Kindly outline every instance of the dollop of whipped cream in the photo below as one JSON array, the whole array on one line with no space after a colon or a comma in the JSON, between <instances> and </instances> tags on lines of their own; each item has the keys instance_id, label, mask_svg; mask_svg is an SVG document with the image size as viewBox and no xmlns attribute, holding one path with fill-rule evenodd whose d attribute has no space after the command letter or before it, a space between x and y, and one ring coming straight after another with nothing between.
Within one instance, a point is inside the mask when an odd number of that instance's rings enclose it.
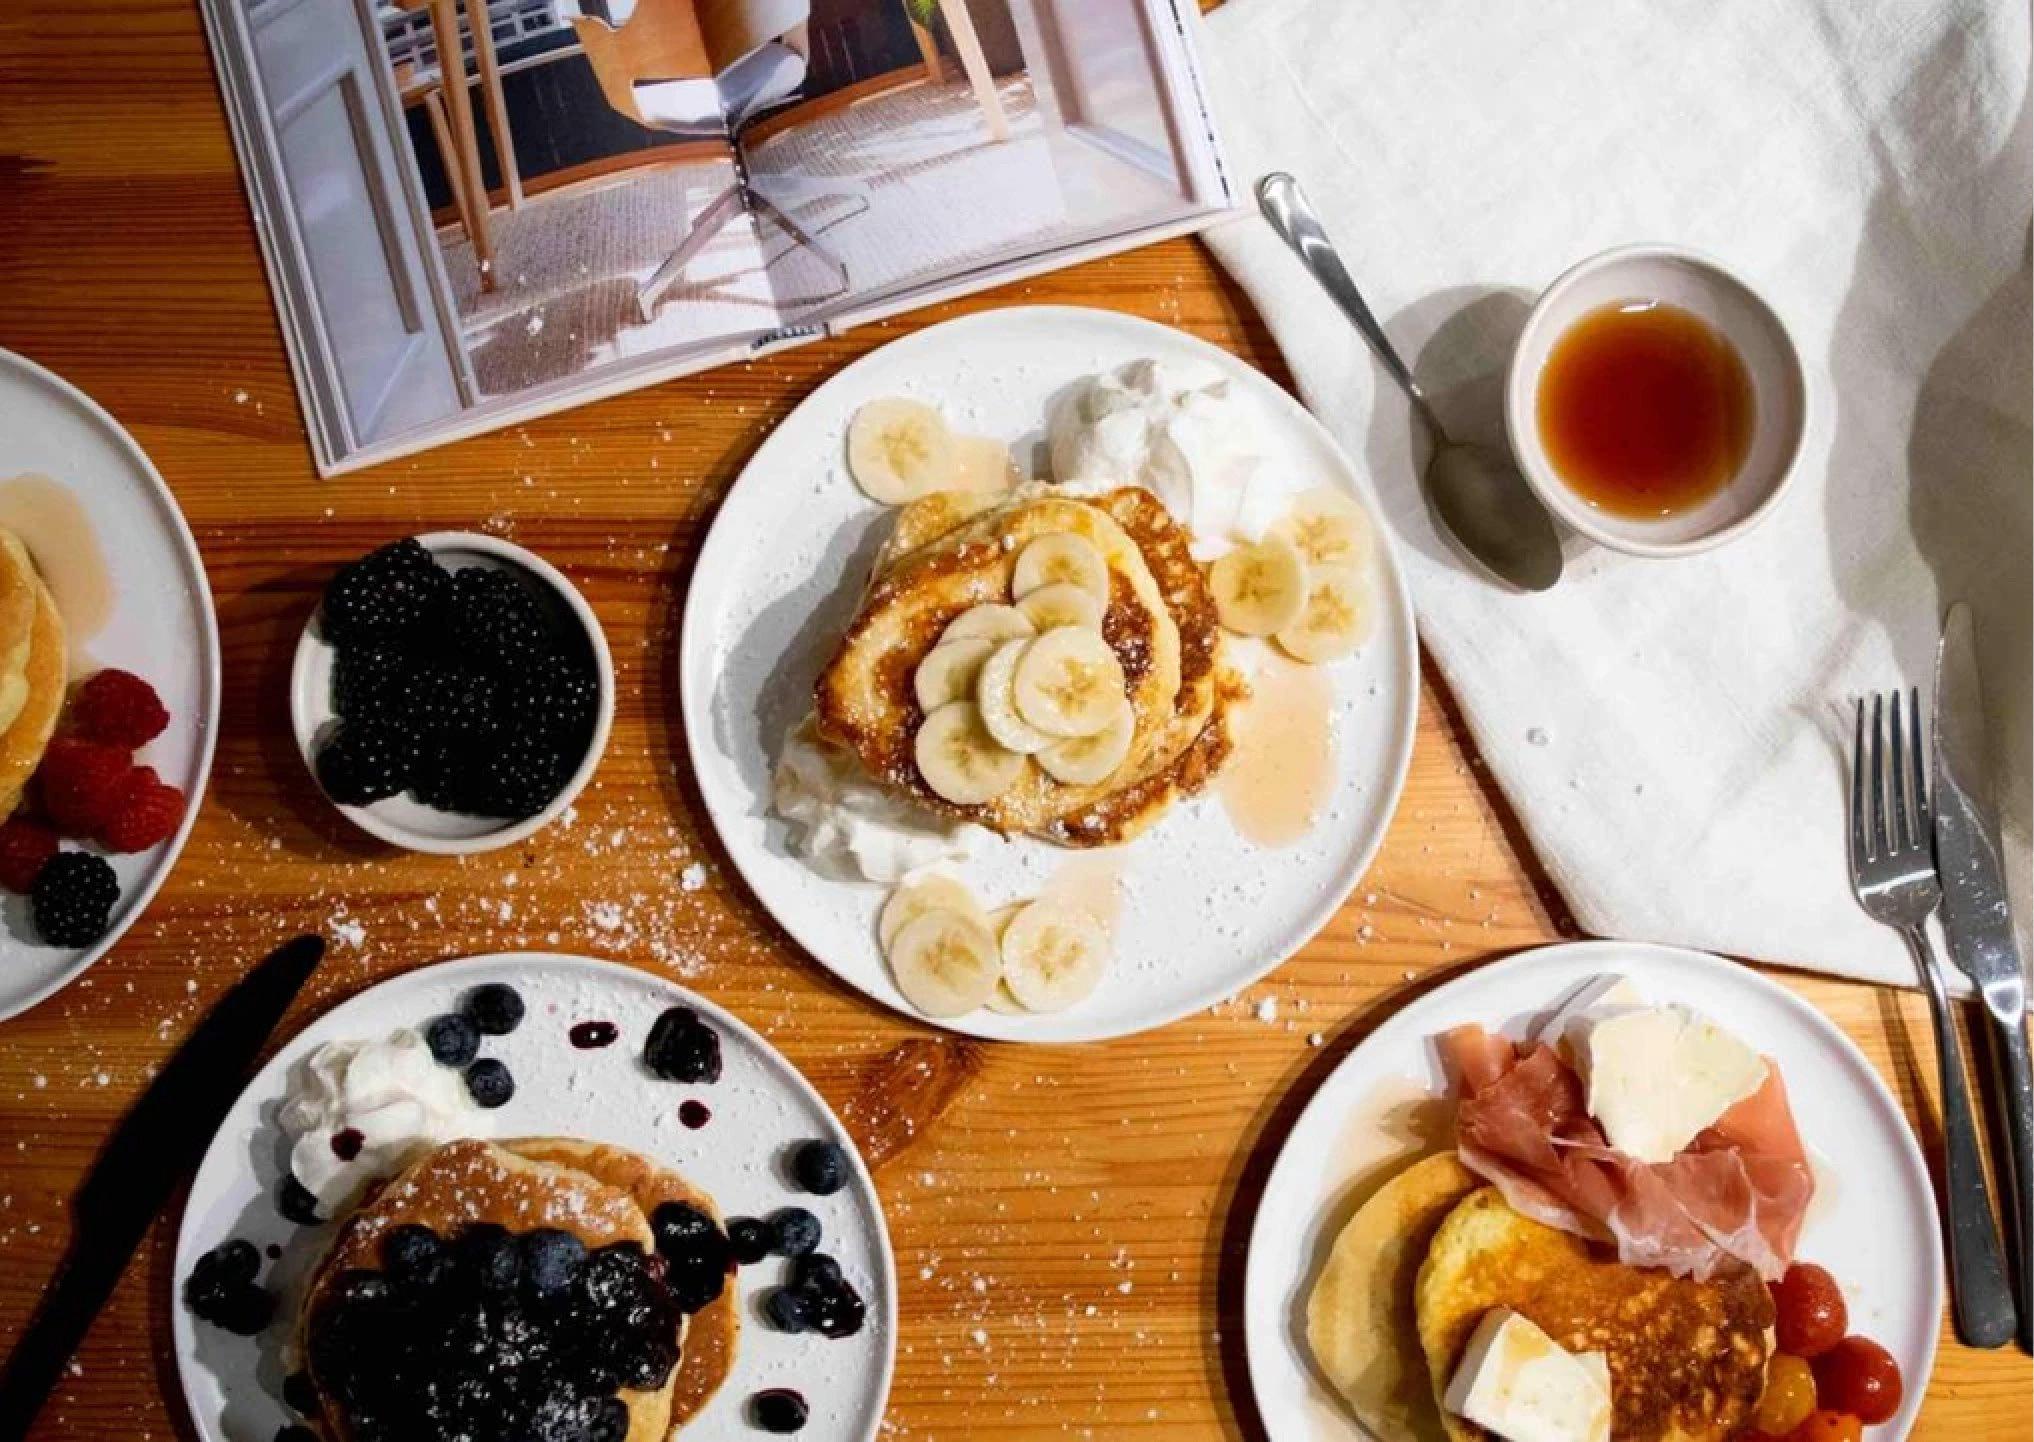
<instances>
[{"instance_id":1,"label":"dollop of whipped cream","mask_svg":"<svg viewBox=\"0 0 2034 1442\"><path fill-rule=\"evenodd\" d=\"M452 1140L485 1134L485 1116L470 1098L458 1072L435 1061L419 1032L405 1027L383 1040L340 1041L323 1044L293 1068L278 1119L290 1140L290 1166L298 1182L316 1198L320 1215L330 1219L354 1207L370 1182L393 1175L423 1150Z\"/></svg>"},{"instance_id":2,"label":"dollop of whipped cream","mask_svg":"<svg viewBox=\"0 0 2034 1442\"><path fill-rule=\"evenodd\" d=\"M1048 422L1048 450L1054 480L1077 492L1089 494L1135 485L1153 492L1191 535L1195 559L1213 560L1239 544L1259 540L1284 512L1294 489L1265 464L1257 442L1264 423L1254 404L1222 378L1199 380L1170 365L1147 358L1080 382L1058 405Z\"/></svg>"},{"instance_id":3,"label":"dollop of whipped cream","mask_svg":"<svg viewBox=\"0 0 2034 1442\"><path fill-rule=\"evenodd\" d=\"M964 860L987 832L977 825L946 820L880 788L850 753L821 740L810 717L789 735L774 776L773 811L789 825L791 849L824 874L892 884L918 869L938 862Z\"/></svg>"}]
</instances>

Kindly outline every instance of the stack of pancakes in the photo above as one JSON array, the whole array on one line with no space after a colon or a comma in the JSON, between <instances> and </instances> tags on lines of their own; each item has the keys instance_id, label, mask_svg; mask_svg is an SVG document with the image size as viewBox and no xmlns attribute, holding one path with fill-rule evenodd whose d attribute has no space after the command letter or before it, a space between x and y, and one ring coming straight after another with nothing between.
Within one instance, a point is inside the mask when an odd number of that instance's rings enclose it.
<instances>
[{"instance_id":1,"label":"stack of pancakes","mask_svg":"<svg viewBox=\"0 0 2034 1442\"><path fill-rule=\"evenodd\" d=\"M1085 498L1032 482L1000 495L938 491L902 507L875 564L861 607L815 687L818 732L823 739L852 753L871 776L926 808L1006 834L1027 833L1071 847L1105 846L1128 840L1155 822L1175 800L1204 788L1231 751L1227 712L1242 693L1240 683L1221 672L1220 633L1213 599L1189 549L1189 535L1153 494L1133 487ZM1066 532L1085 539L1099 552L1111 574L1101 634L1122 666L1135 723L1128 757L1105 781L1090 785L1065 784L1033 766L1010 790L982 804L960 806L936 796L917 769L912 740L924 716L914 693L913 674L949 624L972 607L1008 597L1019 552L1033 539Z\"/></svg>"},{"instance_id":2,"label":"stack of pancakes","mask_svg":"<svg viewBox=\"0 0 2034 1442\"><path fill-rule=\"evenodd\" d=\"M297 1316L296 1342L318 1394L330 1400L332 1390L317 1373L316 1352L309 1344L310 1320L348 1271L380 1271L382 1239L397 1228L418 1223L447 1238L475 1224L493 1224L518 1234L551 1227L573 1234L590 1253L615 1244L634 1244L647 1253L654 1251L649 1216L666 1203L684 1203L722 1222L712 1199L679 1175L621 1147L566 1138L530 1138L501 1141L459 1140L430 1151L376 1191L345 1221L307 1288ZM661 1442L698 1414L731 1372L741 1317L733 1276L717 1299L680 1322L678 1362L658 1390L620 1389L617 1394L630 1413L626 1442ZM327 1401L320 1423L330 1442L350 1442L352 1433L340 1408Z\"/></svg>"},{"instance_id":3,"label":"stack of pancakes","mask_svg":"<svg viewBox=\"0 0 2034 1442\"><path fill-rule=\"evenodd\" d=\"M1698 1442L1735 1436L1749 1427L1773 1350L1773 1307L1765 1284L1746 1266L1701 1283L1606 1258L1579 1238L1519 1215L1449 1152L1422 1160L1391 1178L1367 1200L1340 1232L1308 1300L1308 1338L1316 1362L1368 1431L1392 1442L1480 1442L1491 1435L1438 1404L1479 1322L1491 1309L1504 1308L1527 1317L1569 1351L1604 1353L1611 1374L1612 1436L1618 1442Z\"/></svg>"},{"instance_id":4,"label":"stack of pancakes","mask_svg":"<svg viewBox=\"0 0 2034 1442\"><path fill-rule=\"evenodd\" d=\"M42 758L56 726L66 694L67 670L66 634L60 614L25 545L12 533L0 528L0 820L13 813Z\"/></svg>"}]
</instances>

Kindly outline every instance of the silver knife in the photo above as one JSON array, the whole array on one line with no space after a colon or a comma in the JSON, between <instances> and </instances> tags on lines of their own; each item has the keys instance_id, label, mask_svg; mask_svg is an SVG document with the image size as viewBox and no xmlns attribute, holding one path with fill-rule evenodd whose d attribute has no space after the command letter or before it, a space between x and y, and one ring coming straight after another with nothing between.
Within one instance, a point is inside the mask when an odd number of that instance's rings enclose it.
<instances>
[{"instance_id":1,"label":"silver knife","mask_svg":"<svg viewBox=\"0 0 2034 1442\"><path fill-rule=\"evenodd\" d=\"M1991 1046L2009 1141L2010 1184L1999 1189L2008 1200L2008 1232L2016 1251L2020 1346L2034 1352L2034 1081L2026 1024L2027 981L2017 946L1986 754L1987 743L1970 608L1959 601L1947 613L1939 646L1934 694L1935 849L1943 896L1940 913L1953 963L1971 979L1992 1028Z\"/></svg>"}]
</instances>

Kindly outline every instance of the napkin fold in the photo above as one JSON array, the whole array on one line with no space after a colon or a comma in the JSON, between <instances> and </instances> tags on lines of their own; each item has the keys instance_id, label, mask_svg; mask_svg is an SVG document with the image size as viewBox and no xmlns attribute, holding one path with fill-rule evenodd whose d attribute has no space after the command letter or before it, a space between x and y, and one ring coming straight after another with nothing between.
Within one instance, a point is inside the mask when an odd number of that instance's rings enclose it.
<instances>
[{"instance_id":1,"label":"napkin fold","mask_svg":"<svg viewBox=\"0 0 2034 1442\"><path fill-rule=\"evenodd\" d=\"M1807 0L1727 7L1708 0L1420 0L1231 0L1209 18L1205 53L1240 190L1272 168L1297 173L1368 299L1450 426L1464 438L1502 443L1502 369L1532 297L1570 263L1621 242L1667 240L1714 254L1750 277L1785 318L1805 359L1812 401L1806 443L1792 491L1756 532L1707 555L1668 562L1627 557L1570 539L1566 579L1548 594L1521 597L1481 578L1435 529L1416 481L1427 442L1363 343L1254 215L1208 233L1208 243L1260 308L1311 407L1374 478L1408 570L1423 637L1541 858L1586 930L1908 984L1915 979L1902 945L1858 910L1847 885L1845 808L1852 697L1907 683L1929 691L1940 615L1955 598L1972 602L2023 944L2027 948L2030 700L2030 189L2028 12L1985 0Z\"/></svg>"}]
</instances>

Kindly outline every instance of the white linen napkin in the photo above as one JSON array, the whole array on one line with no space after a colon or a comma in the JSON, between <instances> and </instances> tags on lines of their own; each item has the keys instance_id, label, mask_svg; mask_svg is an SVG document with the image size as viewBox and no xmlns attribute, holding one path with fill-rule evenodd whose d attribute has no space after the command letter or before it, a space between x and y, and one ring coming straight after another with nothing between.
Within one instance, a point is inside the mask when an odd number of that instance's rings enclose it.
<instances>
[{"instance_id":1,"label":"white linen napkin","mask_svg":"<svg viewBox=\"0 0 2034 1442\"><path fill-rule=\"evenodd\" d=\"M1543 861L1587 930L1911 984L1913 966L1895 937L1866 919L1849 894L1844 835L1851 697L1909 682L1928 694L1940 612L1958 596L1973 602L2026 953L2030 694L2029 42L2026 8L1981 0L1607 3L1603 0L1231 0L1209 18L1205 51L1240 191L1272 168L1297 173L1372 306L1458 434L1502 443L1498 377L1531 297L1570 263L1625 241L1666 240L1715 254L1751 278L1787 320L1807 365L1812 402L1806 448L1790 495L1755 533L1699 558L1645 561L1571 542L1564 582L1539 597L1508 594L1471 572L1436 532L1415 481L1427 442L1357 336L1254 214L1206 237L1264 314L1307 402L1371 471L1407 564L1423 637Z\"/></svg>"}]
</instances>

